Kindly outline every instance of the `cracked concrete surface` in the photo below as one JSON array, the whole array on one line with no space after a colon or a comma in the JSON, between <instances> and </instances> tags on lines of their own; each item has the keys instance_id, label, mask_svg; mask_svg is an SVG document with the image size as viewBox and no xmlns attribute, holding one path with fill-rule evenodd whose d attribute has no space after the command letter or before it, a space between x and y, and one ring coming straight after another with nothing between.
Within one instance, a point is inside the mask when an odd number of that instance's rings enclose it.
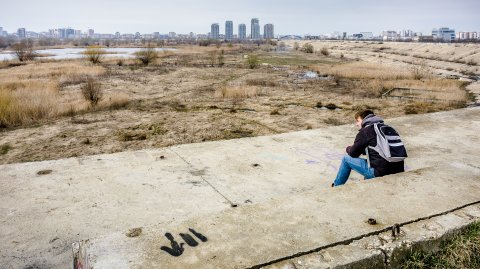
<instances>
[{"instance_id":1,"label":"cracked concrete surface","mask_svg":"<svg viewBox=\"0 0 480 269\"><path fill-rule=\"evenodd\" d=\"M448 214L439 216L402 226L400 235L393 238L391 232L384 232L373 236L369 236L353 242L347 245L341 245L325 249L315 253L284 261L268 266L263 268L268 269L332 268L397 268L401 263L410 250L423 250L429 252L435 251L439 248L442 241L453 236L467 226L480 219L480 203L460 209Z\"/></svg>"}]
</instances>

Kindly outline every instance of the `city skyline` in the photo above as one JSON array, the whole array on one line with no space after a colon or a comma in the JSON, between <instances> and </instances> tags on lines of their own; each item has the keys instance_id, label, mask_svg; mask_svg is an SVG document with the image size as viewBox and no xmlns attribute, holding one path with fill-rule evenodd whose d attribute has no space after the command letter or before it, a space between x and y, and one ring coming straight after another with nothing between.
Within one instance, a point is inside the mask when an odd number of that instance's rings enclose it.
<instances>
[{"instance_id":1,"label":"city skyline","mask_svg":"<svg viewBox=\"0 0 480 269\"><path fill-rule=\"evenodd\" d=\"M446 26L467 31L480 31L480 20L477 19L476 12L480 7L480 2L468 0L454 2L445 0L437 1L428 0L420 2L411 0L386 2L369 0L360 2L348 0L336 2L303 0L295 1L288 0L280 2L271 0L257 1L246 0L241 2L229 3L213 0L198 2L187 0L179 0L174 3L160 3L150 0L141 0L133 2L105 0L100 3L90 0L69 4L68 12L65 12L65 7L54 0L36 1L20 0L2 4L2 17L0 25L9 32L15 32L19 28L25 28L29 31L41 32L53 28L69 27L85 30L93 28L100 33L136 33L170 32L206 34L212 22L223 22L231 20L237 25L241 23L249 24L251 18L261 18L262 24L273 23L275 27L275 34L283 35L290 34L326 34L338 31L351 33L368 31L376 33L386 30L412 29L419 32L429 32L433 28ZM21 16L17 11L22 9Z\"/></svg>"}]
</instances>

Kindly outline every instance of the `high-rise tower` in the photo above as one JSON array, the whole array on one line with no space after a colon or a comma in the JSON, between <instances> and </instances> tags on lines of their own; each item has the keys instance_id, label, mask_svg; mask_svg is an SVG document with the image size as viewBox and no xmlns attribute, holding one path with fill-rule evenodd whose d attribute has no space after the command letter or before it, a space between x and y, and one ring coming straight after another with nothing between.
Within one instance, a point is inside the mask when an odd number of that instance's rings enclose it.
<instances>
[{"instance_id":1,"label":"high-rise tower","mask_svg":"<svg viewBox=\"0 0 480 269\"><path fill-rule=\"evenodd\" d=\"M244 24L239 24L238 34L238 38L242 40L245 40L247 38L246 31L246 25Z\"/></svg>"},{"instance_id":2,"label":"high-rise tower","mask_svg":"<svg viewBox=\"0 0 480 269\"><path fill-rule=\"evenodd\" d=\"M259 19L257 18L253 18L251 21L251 39L260 39L260 28Z\"/></svg>"},{"instance_id":3,"label":"high-rise tower","mask_svg":"<svg viewBox=\"0 0 480 269\"><path fill-rule=\"evenodd\" d=\"M210 37L213 39L219 39L219 24L217 23L213 23L211 26L211 30Z\"/></svg>"},{"instance_id":4,"label":"high-rise tower","mask_svg":"<svg viewBox=\"0 0 480 269\"><path fill-rule=\"evenodd\" d=\"M266 24L264 27L264 39L273 39L274 37L274 25L272 24Z\"/></svg>"},{"instance_id":5,"label":"high-rise tower","mask_svg":"<svg viewBox=\"0 0 480 269\"><path fill-rule=\"evenodd\" d=\"M233 22L231 21L226 21L225 26L225 39L228 40L232 40L233 38Z\"/></svg>"}]
</instances>

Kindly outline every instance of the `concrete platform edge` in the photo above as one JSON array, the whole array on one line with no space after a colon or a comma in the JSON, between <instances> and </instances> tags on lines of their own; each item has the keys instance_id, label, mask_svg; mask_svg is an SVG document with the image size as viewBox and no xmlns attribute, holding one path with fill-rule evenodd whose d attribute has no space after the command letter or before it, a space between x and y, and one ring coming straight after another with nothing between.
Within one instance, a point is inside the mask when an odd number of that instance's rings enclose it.
<instances>
[{"instance_id":1,"label":"concrete platform edge","mask_svg":"<svg viewBox=\"0 0 480 269\"><path fill-rule=\"evenodd\" d=\"M368 236L345 245L339 245L321 250L317 252L286 260L258 268L267 269L333 268L344 269L385 268L400 268L402 263L409 254L416 251L423 251L427 253L435 253L439 251L442 243L451 239L463 231L476 222L480 221L480 204L478 203L451 212L434 217L418 221L400 227L400 234L393 238L391 231L381 233L377 235Z\"/></svg>"}]
</instances>

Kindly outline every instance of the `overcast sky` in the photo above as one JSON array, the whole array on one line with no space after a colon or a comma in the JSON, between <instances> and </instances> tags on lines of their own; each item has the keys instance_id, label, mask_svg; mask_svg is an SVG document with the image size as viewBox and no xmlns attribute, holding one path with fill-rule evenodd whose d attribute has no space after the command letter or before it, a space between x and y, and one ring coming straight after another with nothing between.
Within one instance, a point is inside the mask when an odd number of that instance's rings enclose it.
<instances>
[{"instance_id":1,"label":"overcast sky","mask_svg":"<svg viewBox=\"0 0 480 269\"><path fill-rule=\"evenodd\" d=\"M52 28L70 27L82 30L93 28L98 33L113 33L117 31L124 33L142 32L142 34L155 32L166 33L171 31L179 33L209 33L211 23L220 22L220 32L224 33L225 20L233 20L236 35L239 23L245 23L249 32L251 18L258 17L262 26L267 23L273 23L275 27L275 34L327 34L337 31L352 33L357 32L372 32L376 34L384 30L394 30L409 29L426 33L435 27L451 27L458 31L480 31L480 0L333 0L329 1L317 0L175 0L171 1L157 0L85 0L78 1L59 0L0 0L0 26L9 32L15 32L17 28L24 27L29 31L46 31Z\"/></svg>"}]
</instances>

